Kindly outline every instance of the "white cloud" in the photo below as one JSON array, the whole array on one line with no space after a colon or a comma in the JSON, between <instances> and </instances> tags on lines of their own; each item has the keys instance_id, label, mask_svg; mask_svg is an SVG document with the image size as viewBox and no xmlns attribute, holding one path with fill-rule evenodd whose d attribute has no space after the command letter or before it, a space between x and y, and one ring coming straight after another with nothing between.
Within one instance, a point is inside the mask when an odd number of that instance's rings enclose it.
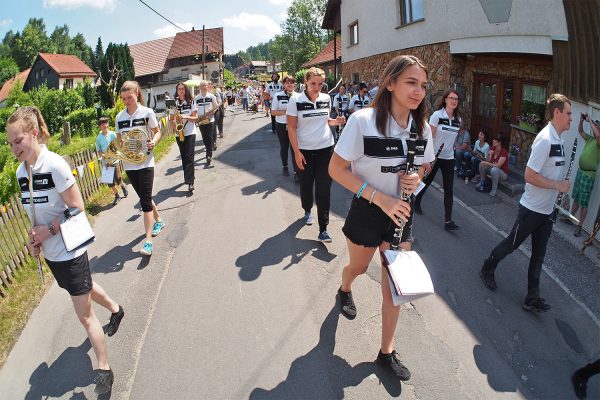
<instances>
[{"instance_id":1,"label":"white cloud","mask_svg":"<svg viewBox=\"0 0 600 400\"><path fill-rule=\"evenodd\" d=\"M252 14L245 12L240 13L240 14L229 17L223 19L223 23L225 27L238 29L246 32L250 32L261 39L269 39L280 33L280 25L268 16L259 14Z\"/></svg>"},{"instance_id":2,"label":"white cloud","mask_svg":"<svg viewBox=\"0 0 600 400\"><path fill-rule=\"evenodd\" d=\"M73 9L86 6L98 9L105 9L111 11L115 9L117 4L117 0L43 0L43 6L52 8L53 7L71 9Z\"/></svg>"},{"instance_id":3,"label":"white cloud","mask_svg":"<svg viewBox=\"0 0 600 400\"><path fill-rule=\"evenodd\" d=\"M13 21L12 19L2 19L4 20L0 20L0 27L11 25Z\"/></svg>"},{"instance_id":4,"label":"white cloud","mask_svg":"<svg viewBox=\"0 0 600 400\"><path fill-rule=\"evenodd\" d=\"M274 5L284 5L287 7L291 6L292 0L269 0L270 3Z\"/></svg>"},{"instance_id":5,"label":"white cloud","mask_svg":"<svg viewBox=\"0 0 600 400\"><path fill-rule=\"evenodd\" d=\"M170 24L169 24L159 28L155 29L153 32L156 37L163 38L175 36L178 33L182 32L181 30ZM189 32L194 25L190 22L186 23L175 22L175 24Z\"/></svg>"}]
</instances>

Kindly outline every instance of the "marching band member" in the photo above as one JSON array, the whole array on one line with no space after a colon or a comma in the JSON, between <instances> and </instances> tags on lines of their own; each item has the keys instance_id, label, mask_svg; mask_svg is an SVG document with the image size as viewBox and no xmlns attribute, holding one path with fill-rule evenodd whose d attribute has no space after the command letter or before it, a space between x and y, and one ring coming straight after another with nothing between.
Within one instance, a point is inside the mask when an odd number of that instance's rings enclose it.
<instances>
[{"instance_id":1,"label":"marching band member","mask_svg":"<svg viewBox=\"0 0 600 400\"><path fill-rule=\"evenodd\" d=\"M412 238L412 218L410 204L400 198L401 191L409 196L415 191L425 171L424 164L434 161L431 129L426 121L426 108L423 102L428 79L427 70L422 61L415 57L405 55L394 58L387 66L381 79L381 87L371 107L357 111L351 115L337 144L329 166L331 177L355 194L342 231L346 236L350 262L343 268L341 285L338 291L342 315L354 320L357 312L351 292L352 283L359 275L364 274L376 250L382 251L389 250L399 218L406 222L400 241L401 249L410 250ZM381 346L376 361L401 380L409 380L411 373L401 362L394 348L394 334L399 316L400 306L394 306L386 270L382 268L381 278L382 308L382 323ZM421 165L417 173L406 174L399 167L407 163L408 139L411 131L416 132L418 137L415 155L415 165Z\"/></svg>"},{"instance_id":2,"label":"marching band member","mask_svg":"<svg viewBox=\"0 0 600 400\"><path fill-rule=\"evenodd\" d=\"M178 139L176 141L179 148L184 176L184 184L187 184L189 192L194 192L195 171L194 158L196 137L195 126L195 122L197 118L197 107L188 88L182 83L176 84L176 106L183 121L184 138L183 142Z\"/></svg>"},{"instance_id":3,"label":"marching band member","mask_svg":"<svg viewBox=\"0 0 600 400\"><path fill-rule=\"evenodd\" d=\"M295 161L293 149L290 148L290 142L288 134L287 122L287 118L286 114L289 100L289 98L297 94L294 93L295 79L291 76L286 76L283 80L283 90L277 93L273 96L271 114L276 118L276 129L280 145L280 156L282 164L284 176L289 176L288 159L288 152L292 149L292 163L294 171L294 182L298 181L297 167Z\"/></svg>"},{"instance_id":4,"label":"marching band member","mask_svg":"<svg viewBox=\"0 0 600 400\"><path fill-rule=\"evenodd\" d=\"M214 95L209 92L209 82L203 79L200 84L200 94L195 97L195 102L197 106L198 122L205 148L206 154L206 166L211 165L213 151L217 149L215 133L215 125L214 112L216 112L218 108L218 104Z\"/></svg>"},{"instance_id":5,"label":"marching band member","mask_svg":"<svg viewBox=\"0 0 600 400\"><path fill-rule=\"evenodd\" d=\"M454 144L459 131L462 124L458 93L452 89L448 89L442 96L438 110L430 117L429 122L433 133L434 149L437 152L443 142L445 146L439 155L434 167L424 181L426 186L417 194L413 207L416 214L422 214L421 201L427 189L435 177L439 168L442 172L444 195L445 219L444 229L448 231L456 230L460 227L452 221L453 198L454 164Z\"/></svg>"},{"instance_id":6,"label":"marching band member","mask_svg":"<svg viewBox=\"0 0 600 400\"><path fill-rule=\"evenodd\" d=\"M290 97L287 110L288 132L291 146L294 150L296 164L301 173L300 191L302 208L305 210L304 221L306 225L311 225L313 221L311 211L313 204L313 186L316 200L319 228L318 240L322 242L332 242L331 238L326 230L329 222L330 192L332 181L327 170L333 149L334 139L329 126L345 123L345 118L341 116L336 119L329 118L331 100L329 95L321 92L325 77L324 71L318 68L312 67L306 73L304 79L306 89L299 95Z\"/></svg>"},{"instance_id":7,"label":"marching band member","mask_svg":"<svg viewBox=\"0 0 600 400\"><path fill-rule=\"evenodd\" d=\"M550 122L537 134L531 148L531 154L528 160L525 172L525 191L521 198L517 217L510 234L493 249L490 255L484 262L480 275L485 286L494 292L497 288L494 273L499 263L507 256L517 249L526 238L531 235L531 254L528 272L528 293L522 306L527 311L546 312L552 308L540 295L539 282L548 241L552 231L553 223L552 216L555 211L555 203L560 192L568 192L570 184L569 179L562 179L565 160L562 134L570 128L571 118L571 104L568 98L560 94L552 94L547 101L548 114L551 118Z\"/></svg>"},{"instance_id":8,"label":"marching band member","mask_svg":"<svg viewBox=\"0 0 600 400\"><path fill-rule=\"evenodd\" d=\"M349 98L346 93L346 89L345 85L341 84L338 88L338 94L335 95L333 99L333 109L337 114L340 107L343 114L345 118L349 116L349 113L348 115Z\"/></svg>"},{"instance_id":9,"label":"marching band member","mask_svg":"<svg viewBox=\"0 0 600 400\"><path fill-rule=\"evenodd\" d=\"M272 81L267 85L268 99L265 99L265 106L268 115L269 111L267 110L271 109L272 103L274 98L276 94L284 90L284 85L279 82L280 76L278 73L273 73L271 76ZM276 133L276 117L271 114L271 123L272 131Z\"/></svg>"},{"instance_id":10,"label":"marching band member","mask_svg":"<svg viewBox=\"0 0 600 400\"><path fill-rule=\"evenodd\" d=\"M215 134L216 136L218 131L218 138L224 138L223 130L223 126L225 115L225 111L227 107L228 102L226 96L221 88L217 87L214 94L217 101L219 107L215 115ZM215 144L217 139L215 135Z\"/></svg>"},{"instance_id":11,"label":"marching band member","mask_svg":"<svg viewBox=\"0 0 600 400\"><path fill-rule=\"evenodd\" d=\"M165 226L159 214L155 203L152 198L154 171L154 155L152 150L161 137L161 133L158 128L158 123L154 111L142 105L143 101L139 84L135 81L125 81L121 87L120 94L126 108L116 115L115 121L117 140L121 141L121 134L134 129L139 129L148 133L148 141L147 145L149 152L147 160L141 164L134 164L123 160L124 168L135 191L139 197L144 219L144 224L146 240L139 251L142 255L151 256L153 252L152 238L158 235Z\"/></svg>"},{"instance_id":12,"label":"marching band member","mask_svg":"<svg viewBox=\"0 0 600 400\"><path fill-rule=\"evenodd\" d=\"M23 204L28 214L32 213L30 201L34 200L36 224L29 232L30 240L27 244L33 257L39 256L41 250L58 285L69 293L77 316L86 331L98 363L95 392L100 395L111 392L114 376L109 364L103 329L92 307L92 300L110 310L112 314L107 329L108 336L114 335L117 331L124 314L123 308L109 297L102 287L92 280L86 247L82 247L73 251L67 251L60 234L60 224L64 211L68 208L84 209L84 201L68 164L62 157L48 150L45 144L49 136L45 122L37 107L28 106L17 109L7 120L7 140L12 152L21 163L16 172ZM29 190L29 168L33 166L33 194Z\"/></svg>"},{"instance_id":13,"label":"marching band member","mask_svg":"<svg viewBox=\"0 0 600 400\"><path fill-rule=\"evenodd\" d=\"M361 82L358 86L358 93L351 98L348 108L349 113L352 113L360 109L366 108L370 103L370 99L368 95L368 88L366 82Z\"/></svg>"}]
</instances>

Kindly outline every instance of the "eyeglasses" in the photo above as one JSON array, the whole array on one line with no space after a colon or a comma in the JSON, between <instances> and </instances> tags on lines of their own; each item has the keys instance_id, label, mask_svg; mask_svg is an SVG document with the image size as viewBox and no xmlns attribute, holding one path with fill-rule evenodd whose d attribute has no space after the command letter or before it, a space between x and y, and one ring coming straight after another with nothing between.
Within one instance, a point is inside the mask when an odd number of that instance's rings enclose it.
<instances>
[{"instance_id":1,"label":"eyeglasses","mask_svg":"<svg viewBox=\"0 0 600 400\"><path fill-rule=\"evenodd\" d=\"M447 97L448 100L454 100L458 101L458 97Z\"/></svg>"}]
</instances>

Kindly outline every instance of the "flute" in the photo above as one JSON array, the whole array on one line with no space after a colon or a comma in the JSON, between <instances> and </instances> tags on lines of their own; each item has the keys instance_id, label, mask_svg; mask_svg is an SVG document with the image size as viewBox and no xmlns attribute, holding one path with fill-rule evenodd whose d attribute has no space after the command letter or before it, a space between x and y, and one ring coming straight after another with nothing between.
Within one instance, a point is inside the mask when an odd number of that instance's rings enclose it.
<instances>
[{"instance_id":1,"label":"flute","mask_svg":"<svg viewBox=\"0 0 600 400\"><path fill-rule=\"evenodd\" d=\"M33 229L35 225L35 210L34 203L33 180L33 167L34 166L30 165L29 172L29 193L30 199L29 197L30 205L30 218L31 228ZM40 260L39 255L35 257L37 265L37 269L39 278L43 287L45 284L42 267Z\"/></svg>"},{"instance_id":2,"label":"flute","mask_svg":"<svg viewBox=\"0 0 600 400\"><path fill-rule=\"evenodd\" d=\"M407 149L406 175L411 174L416 171L419 167L414 165L415 152L416 144L416 138L417 134L411 130L407 144L408 151ZM396 226L394 233L394 238L390 246L391 250L400 251L400 245L403 232L406 223L398 217L398 222L401 226ZM406 193L400 188L400 199L410 203L410 195Z\"/></svg>"},{"instance_id":3,"label":"flute","mask_svg":"<svg viewBox=\"0 0 600 400\"><path fill-rule=\"evenodd\" d=\"M567 210L564 209L561 204L564 197L566 193L564 192L559 192L554 206L554 210L551 215L549 219L556 223L556 218L559 211L578 224L579 224L579 220L575 217ZM569 180L576 154L577 148L577 137L574 142L569 165L564 180Z\"/></svg>"}]
</instances>

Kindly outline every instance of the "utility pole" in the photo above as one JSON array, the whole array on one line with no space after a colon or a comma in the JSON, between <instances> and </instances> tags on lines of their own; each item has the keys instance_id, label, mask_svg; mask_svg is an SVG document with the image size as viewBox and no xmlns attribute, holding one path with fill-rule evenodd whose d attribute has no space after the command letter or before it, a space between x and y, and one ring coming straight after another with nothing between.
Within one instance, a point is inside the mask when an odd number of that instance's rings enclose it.
<instances>
[{"instance_id":1,"label":"utility pole","mask_svg":"<svg viewBox=\"0 0 600 400\"><path fill-rule=\"evenodd\" d=\"M203 25L202 32L202 79L205 80L206 80L205 73L205 54L206 50L205 45L205 25Z\"/></svg>"}]
</instances>

